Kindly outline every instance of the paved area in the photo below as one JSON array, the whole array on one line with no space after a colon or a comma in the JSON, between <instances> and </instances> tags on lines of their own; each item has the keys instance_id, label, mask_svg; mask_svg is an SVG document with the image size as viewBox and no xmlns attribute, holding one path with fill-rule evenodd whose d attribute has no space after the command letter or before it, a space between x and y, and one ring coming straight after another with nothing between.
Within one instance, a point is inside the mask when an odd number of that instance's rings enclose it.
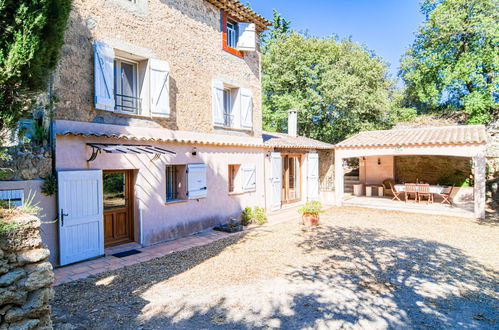
<instances>
[{"instance_id":1,"label":"paved area","mask_svg":"<svg viewBox=\"0 0 499 330\"><path fill-rule=\"evenodd\" d=\"M485 223L463 218L416 214L349 207L334 208L322 215L320 227L310 228L301 226L296 215L289 214L288 220L275 225L220 239L209 244L171 253L162 257L57 286L53 310L53 320L56 329L171 329L324 328L386 329L391 328L497 328L499 299L498 274L499 226L495 223Z\"/></svg>"}]
</instances>

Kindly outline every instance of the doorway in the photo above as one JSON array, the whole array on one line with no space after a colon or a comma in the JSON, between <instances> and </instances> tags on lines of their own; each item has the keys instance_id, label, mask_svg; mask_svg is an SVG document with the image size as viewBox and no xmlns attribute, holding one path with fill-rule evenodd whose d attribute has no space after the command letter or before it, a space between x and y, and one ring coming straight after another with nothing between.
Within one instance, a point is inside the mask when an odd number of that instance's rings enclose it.
<instances>
[{"instance_id":1,"label":"doorway","mask_svg":"<svg viewBox=\"0 0 499 330\"><path fill-rule=\"evenodd\" d=\"M103 195L104 217L104 245L106 248L130 242L134 240L133 233L133 211L134 191L132 181L133 172L129 170L111 170L107 171L103 171Z\"/></svg>"},{"instance_id":2,"label":"doorway","mask_svg":"<svg viewBox=\"0 0 499 330\"><path fill-rule=\"evenodd\" d=\"M294 203L300 201L302 197L301 181L302 177L301 165L302 163L301 159L301 155L295 154L282 154L282 203L285 204Z\"/></svg>"}]
</instances>

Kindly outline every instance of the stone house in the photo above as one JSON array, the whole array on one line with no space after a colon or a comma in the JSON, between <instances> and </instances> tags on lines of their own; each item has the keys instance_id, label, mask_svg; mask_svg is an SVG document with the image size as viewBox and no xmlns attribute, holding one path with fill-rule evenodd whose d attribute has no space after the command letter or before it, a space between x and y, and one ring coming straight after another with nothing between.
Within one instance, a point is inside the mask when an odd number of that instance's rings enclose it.
<instances>
[{"instance_id":1,"label":"stone house","mask_svg":"<svg viewBox=\"0 0 499 330\"><path fill-rule=\"evenodd\" d=\"M44 240L51 250L51 261L57 265L64 265L103 255L106 248L134 244L149 245L201 231L238 216L245 207L260 206L271 212L312 199L326 198L325 203L332 203L332 194L319 192L320 180L332 167L332 145L296 136L296 111L290 111L290 135L262 132L260 35L271 23L236 0L74 0L59 64L53 80L53 92L59 100L53 109L52 131L54 143L53 166L58 178L57 196L49 197L38 193L37 198L44 210L46 219L58 219L57 223L43 225ZM40 191L42 180L1 181L0 190L7 194L18 193L20 201L28 190Z\"/></svg>"}]
</instances>

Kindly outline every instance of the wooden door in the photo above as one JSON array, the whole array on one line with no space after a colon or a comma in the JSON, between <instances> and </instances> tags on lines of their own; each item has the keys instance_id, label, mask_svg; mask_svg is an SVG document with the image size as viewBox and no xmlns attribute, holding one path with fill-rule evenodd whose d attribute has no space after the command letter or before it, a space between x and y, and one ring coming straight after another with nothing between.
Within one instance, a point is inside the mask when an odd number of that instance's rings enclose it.
<instances>
[{"instance_id":1,"label":"wooden door","mask_svg":"<svg viewBox=\"0 0 499 330\"><path fill-rule=\"evenodd\" d=\"M65 265L99 256L104 254L103 233L102 171L98 170L80 170L78 171L59 171L58 173L59 231L60 265Z\"/></svg>"},{"instance_id":2,"label":"wooden door","mask_svg":"<svg viewBox=\"0 0 499 330\"><path fill-rule=\"evenodd\" d=\"M113 246L133 241L133 197L132 172L125 170L115 170L111 171L104 171L103 176L103 187L104 195L103 199L104 211L104 243L105 247Z\"/></svg>"},{"instance_id":3,"label":"wooden door","mask_svg":"<svg viewBox=\"0 0 499 330\"><path fill-rule=\"evenodd\" d=\"M293 203L297 202L301 200L301 176L301 155L289 154L283 156L283 162L282 166L283 180L282 192L283 203Z\"/></svg>"}]
</instances>

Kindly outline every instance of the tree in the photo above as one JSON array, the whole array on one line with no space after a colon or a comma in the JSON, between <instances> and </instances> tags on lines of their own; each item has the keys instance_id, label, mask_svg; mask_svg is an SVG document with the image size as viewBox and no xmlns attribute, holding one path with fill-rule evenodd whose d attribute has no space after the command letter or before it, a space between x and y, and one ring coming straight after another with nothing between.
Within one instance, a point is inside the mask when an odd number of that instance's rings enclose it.
<instances>
[{"instance_id":1,"label":"tree","mask_svg":"<svg viewBox=\"0 0 499 330\"><path fill-rule=\"evenodd\" d=\"M262 40L262 53L265 54L269 50L272 43L274 42L278 42L279 40L283 40L290 35L291 31L290 24L292 23L284 17L274 9L273 14L273 18L272 25L268 31L263 35Z\"/></svg>"},{"instance_id":2,"label":"tree","mask_svg":"<svg viewBox=\"0 0 499 330\"><path fill-rule=\"evenodd\" d=\"M393 83L388 77L387 65L382 59L350 39L339 41L335 37L321 38L309 37L289 30L288 25L284 34L274 34L275 38L268 42L262 61L263 78L264 129L274 131L286 131L287 110L291 108L299 108L298 123L299 134L332 143L339 141L362 130L390 128L393 118L391 113L392 106L390 101Z\"/></svg>"},{"instance_id":3,"label":"tree","mask_svg":"<svg viewBox=\"0 0 499 330\"><path fill-rule=\"evenodd\" d=\"M71 6L71 0L0 0L0 26L2 32L0 36L0 131L14 127L21 118L29 115L30 107L39 93L45 91L50 74L57 64L59 51L63 43L64 33Z\"/></svg>"},{"instance_id":4,"label":"tree","mask_svg":"<svg viewBox=\"0 0 499 330\"><path fill-rule=\"evenodd\" d=\"M407 97L417 105L420 112L451 111L463 110L468 114L468 123L488 123L498 112L499 88L498 72L499 64L499 4L497 0L422 0L421 9L426 18L417 33L414 43L402 58L400 74L406 85Z\"/></svg>"}]
</instances>

